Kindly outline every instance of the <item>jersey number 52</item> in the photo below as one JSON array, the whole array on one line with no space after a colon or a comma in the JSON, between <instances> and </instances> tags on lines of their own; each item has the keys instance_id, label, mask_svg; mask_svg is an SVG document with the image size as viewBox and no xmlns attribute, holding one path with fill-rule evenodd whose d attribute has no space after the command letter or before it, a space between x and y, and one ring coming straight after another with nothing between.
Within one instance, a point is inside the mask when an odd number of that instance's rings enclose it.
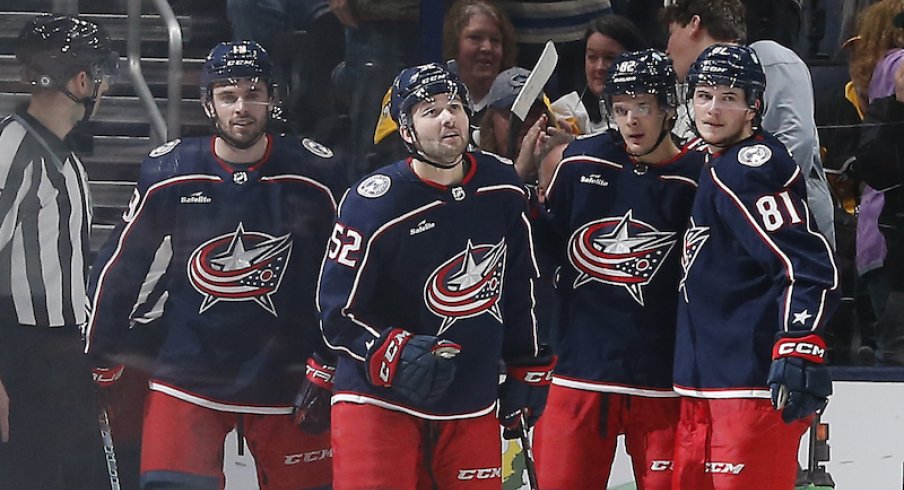
<instances>
[{"instance_id":1,"label":"jersey number 52","mask_svg":"<svg viewBox=\"0 0 904 490\"><path fill-rule=\"evenodd\" d=\"M363 239L360 233L337 222L330 237L327 255L330 260L334 260L340 264L352 268L356 266L358 258L357 254L360 250Z\"/></svg>"}]
</instances>

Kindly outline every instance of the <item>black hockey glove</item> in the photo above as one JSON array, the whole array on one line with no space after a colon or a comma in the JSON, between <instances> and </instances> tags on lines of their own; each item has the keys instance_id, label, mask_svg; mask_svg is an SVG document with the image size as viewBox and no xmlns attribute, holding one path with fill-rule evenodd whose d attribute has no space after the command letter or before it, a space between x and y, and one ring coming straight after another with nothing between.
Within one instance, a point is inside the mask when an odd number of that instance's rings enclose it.
<instances>
[{"instance_id":1,"label":"black hockey glove","mask_svg":"<svg viewBox=\"0 0 904 490\"><path fill-rule=\"evenodd\" d=\"M549 386L552 379L552 372L556 362L556 357L547 345L542 345L538 356L512 360L507 363L506 370L506 378L499 390L499 417L500 423L503 427L503 437L507 439L517 439L521 434L521 426L522 412L529 428L537 422L545 407Z\"/></svg>"},{"instance_id":2,"label":"black hockey glove","mask_svg":"<svg viewBox=\"0 0 904 490\"><path fill-rule=\"evenodd\" d=\"M809 332L786 332L778 334L772 356L772 363L767 381L770 387L773 406L782 412L782 418L787 423L804 418L825 408L828 396L832 394L832 383L828 368L824 365L826 348L825 342L819 335Z\"/></svg>"},{"instance_id":3,"label":"black hockey glove","mask_svg":"<svg viewBox=\"0 0 904 490\"><path fill-rule=\"evenodd\" d=\"M304 431L310 433L319 433L328 429L330 425L331 401L333 386L333 377L335 373L336 367L326 363L319 355L315 354L306 361L305 375L294 403L293 414L295 423Z\"/></svg>"},{"instance_id":4,"label":"black hockey glove","mask_svg":"<svg viewBox=\"0 0 904 490\"><path fill-rule=\"evenodd\" d=\"M366 356L365 369L368 381L376 386L390 388L417 405L433 403L439 399L451 383L455 373L455 364L452 360L461 350L460 345L448 340L426 335L414 335L400 328L386 329L369 349Z\"/></svg>"}]
</instances>

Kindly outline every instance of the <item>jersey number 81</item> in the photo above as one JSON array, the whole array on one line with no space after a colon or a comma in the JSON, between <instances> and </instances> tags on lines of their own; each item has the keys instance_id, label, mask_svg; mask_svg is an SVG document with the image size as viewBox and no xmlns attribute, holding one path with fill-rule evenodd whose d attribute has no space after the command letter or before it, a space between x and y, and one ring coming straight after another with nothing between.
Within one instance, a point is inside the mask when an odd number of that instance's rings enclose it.
<instances>
[{"instance_id":1,"label":"jersey number 81","mask_svg":"<svg viewBox=\"0 0 904 490\"><path fill-rule=\"evenodd\" d=\"M774 195L767 195L759 198L756 202L756 207L762 218L763 224L767 231L774 231L782 227L785 223L785 219L781 208L784 208L792 224L797 224L802 222L801 217L794 205L787 190L778 194L778 201Z\"/></svg>"}]
</instances>

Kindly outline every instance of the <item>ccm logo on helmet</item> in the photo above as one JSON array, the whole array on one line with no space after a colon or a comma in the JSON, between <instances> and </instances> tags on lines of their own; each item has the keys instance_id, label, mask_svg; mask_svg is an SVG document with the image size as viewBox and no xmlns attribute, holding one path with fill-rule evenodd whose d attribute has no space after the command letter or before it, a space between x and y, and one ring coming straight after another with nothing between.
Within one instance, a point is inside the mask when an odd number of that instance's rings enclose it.
<instances>
[{"instance_id":1,"label":"ccm logo on helmet","mask_svg":"<svg viewBox=\"0 0 904 490\"><path fill-rule=\"evenodd\" d=\"M498 478L501 478L501 467L494 468L468 469L459 469L458 480L471 480L475 479L482 480Z\"/></svg>"}]
</instances>

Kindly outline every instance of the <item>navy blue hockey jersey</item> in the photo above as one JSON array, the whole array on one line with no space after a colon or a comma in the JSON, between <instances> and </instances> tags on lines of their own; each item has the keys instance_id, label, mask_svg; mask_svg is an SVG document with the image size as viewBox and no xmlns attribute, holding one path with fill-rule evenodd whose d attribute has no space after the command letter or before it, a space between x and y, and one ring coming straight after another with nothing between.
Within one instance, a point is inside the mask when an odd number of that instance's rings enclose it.
<instances>
[{"instance_id":1,"label":"navy blue hockey jersey","mask_svg":"<svg viewBox=\"0 0 904 490\"><path fill-rule=\"evenodd\" d=\"M682 262L685 277L681 280L674 374L676 391L685 396L720 398L770 398L766 382L776 332L819 329L825 324L840 299L837 270L831 248L817 229L807 203L804 179L785 147L773 136L759 132L722 154L712 155L701 176L689 226L684 238Z\"/></svg>"},{"instance_id":2,"label":"navy blue hockey jersey","mask_svg":"<svg viewBox=\"0 0 904 490\"><path fill-rule=\"evenodd\" d=\"M532 290L537 271L530 239L526 194L512 166L486 153L467 154L470 167L461 185L446 187L418 178L407 159L382 168L352 187L343 199L322 272L318 296L322 329L328 345L341 353L336 374L333 400L371 404L429 419L471 418L491 412L496 404L500 359L536 355L537 345ZM374 387L366 380L363 361L369 345L387 328L401 328L416 334L438 336L460 344L463 349L454 359L456 370L454 381L436 403L415 406L389 388Z\"/></svg>"},{"instance_id":3,"label":"navy blue hockey jersey","mask_svg":"<svg viewBox=\"0 0 904 490\"><path fill-rule=\"evenodd\" d=\"M223 411L250 413L289 413L306 357L323 344L317 325L315 291L319 269L336 211L335 191L341 191L341 166L332 159L330 150L310 140L298 141L295 137L271 135L265 157L251 165L232 165L213 155L214 137L174 140L152 151L143 163L137 189L123 220L100 254L92 273L93 311L88 328L87 352L100 360L114 353L133 320L157 291L164 291L166 300L162 316L165 337L152 373L151 388L199 405Z\"/></svg>"},{"instance_id":4,"label":"navy blue hockey jersey","mask_svg":"<svg viewBox=\"0 0 904 490\"><path fill-rule=\"evenodd\" d=\"M674 346L677 287L680 276L680 243L686 227L705 154L695 151L683 152L671 161L656 166L634 162L624 150L624 143L605 133L574 141L568 146L550 184L546 198L547 216L558 238L561 267L557 285L561 303L554 334L554 346L559 358L552 383L578 389L658 397L678 396L672 391L672 355Z\"/></svg>"}]
</instances>

